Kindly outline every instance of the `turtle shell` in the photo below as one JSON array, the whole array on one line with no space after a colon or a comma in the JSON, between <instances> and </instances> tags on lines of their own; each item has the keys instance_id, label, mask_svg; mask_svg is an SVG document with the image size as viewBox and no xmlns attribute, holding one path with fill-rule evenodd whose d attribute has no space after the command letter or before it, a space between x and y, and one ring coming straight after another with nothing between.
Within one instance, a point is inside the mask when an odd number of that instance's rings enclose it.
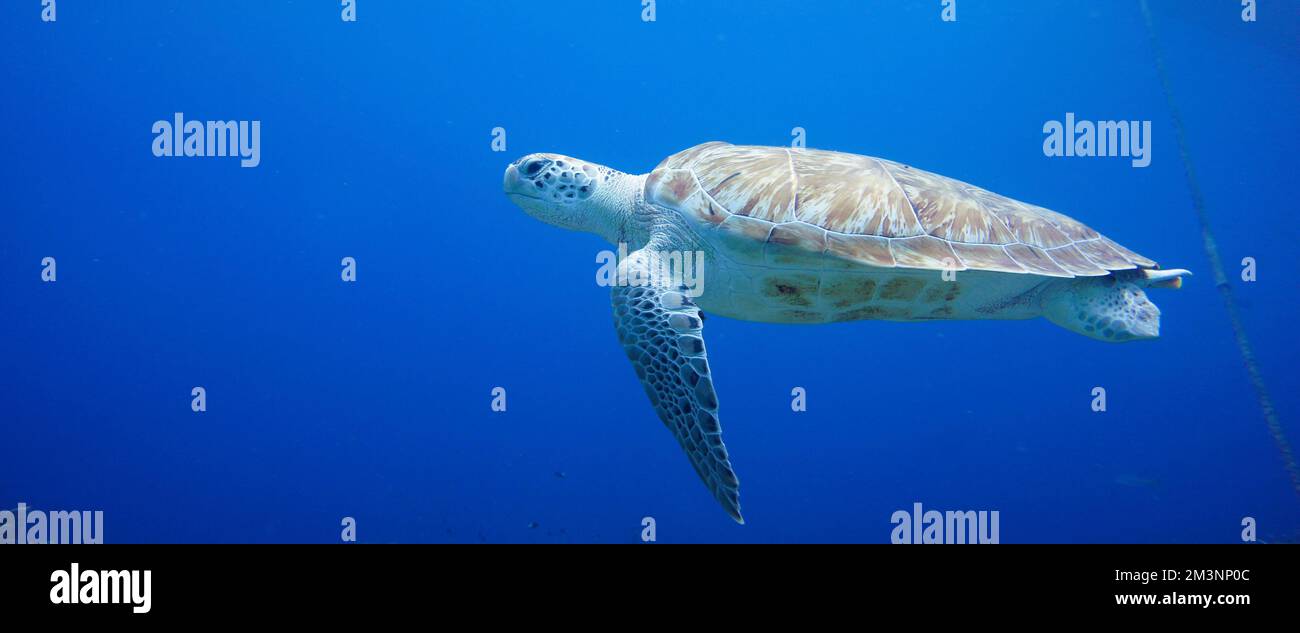
<instances>
[{"instance_id":1,"label":"turtle shell","mask_svg":"<svg viewBox=\"0 0 1300 633\"><path fill-rule=\"evenodd\" d=\"M1127 249L1072 218L1042 207L1023 203L950 178L883 159L830 151L735 145L712 141L669 156L647 178L644 194L648 203L677 210L730 238L793 248L807 255L820 254L829 260L869 266L937 270L979 270L1063 277L1108 275L1111 271L1157 267L1155 262Z\"/></svg>"}]
</instances>

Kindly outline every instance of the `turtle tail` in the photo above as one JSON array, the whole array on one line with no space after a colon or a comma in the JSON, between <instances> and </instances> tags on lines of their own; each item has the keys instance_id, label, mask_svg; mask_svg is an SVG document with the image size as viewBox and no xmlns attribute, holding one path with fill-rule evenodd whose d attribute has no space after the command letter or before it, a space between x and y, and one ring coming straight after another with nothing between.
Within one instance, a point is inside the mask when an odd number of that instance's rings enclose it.
<instances>
[{"instance_id":1,"label":"turtle tail","mask_svg":"<svg viewBox=\"0 0 1300 633\"><path fill-rule=\"evenodd\" d=\"M1082 277L1061 281L1046 291L1042 299L1044 316L1057 325L1095 339L1108 342L1123 342L1158 338L1160 330L1160 309L1146 297L1145 288L1181 288L1181 278L1191 273L1182 269L1169 270L1141 269L1133 271L1120 271L1104 277Z\"/></svg>"},{"instance_id":2,"label":"turtle tail","mask_svg":"<svg viewBox=\"0 0 1300 633\"><path fill-rule=\"evenodd\" d=\"M1142 287L1178 289L1182 287L1182 277L1191 276L1191 272L1184 269L1161 270L1157 269L1142 269L1133 276L1136 283Z\"/></svg>"}]
</instances>

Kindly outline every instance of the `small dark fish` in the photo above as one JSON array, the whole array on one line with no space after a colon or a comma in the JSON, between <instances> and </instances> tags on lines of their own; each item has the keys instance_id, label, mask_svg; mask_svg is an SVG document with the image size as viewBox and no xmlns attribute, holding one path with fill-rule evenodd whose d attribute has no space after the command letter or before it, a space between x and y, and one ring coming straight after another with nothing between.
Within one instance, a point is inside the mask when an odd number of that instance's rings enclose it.
<instances>
[{"instance_id":1,"label":"small dark fish","mask_svg":"<svg viewBox=\"0 0 1300 633\"><path fill-rule=\"evenodd\" d=\"M527 527L531 529L535 529L539 527L540 523L533 521L535 522L530 522Z\"/></svg>"},{"instance_id":2,"label":"small dark fish","mask_svg":"<svg viewBox=\"0 0 1300 633\"><path fill-rule=\"evenodd\" d=\"M553 473L556 478L561 479L565 479L568 475L563 471L556 471Z\"/></svg>"}]
</instances>

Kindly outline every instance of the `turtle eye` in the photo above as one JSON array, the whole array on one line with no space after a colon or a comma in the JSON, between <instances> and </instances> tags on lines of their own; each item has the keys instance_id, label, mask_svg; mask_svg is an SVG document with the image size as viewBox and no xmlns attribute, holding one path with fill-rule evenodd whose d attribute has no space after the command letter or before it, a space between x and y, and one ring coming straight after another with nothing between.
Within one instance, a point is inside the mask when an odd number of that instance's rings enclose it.
<instances>
[{"instance_id":1,"label":"turtle eye","mask_svg":"<svg viewBox=\"0 0 1300 633\"><path fill-rule=\"evenodd\" d=\"M546 161L541 159L531 159L526 161L522 168L523 173L528 176L535 176L545 165Z\"/></svg>"}]
</instances>

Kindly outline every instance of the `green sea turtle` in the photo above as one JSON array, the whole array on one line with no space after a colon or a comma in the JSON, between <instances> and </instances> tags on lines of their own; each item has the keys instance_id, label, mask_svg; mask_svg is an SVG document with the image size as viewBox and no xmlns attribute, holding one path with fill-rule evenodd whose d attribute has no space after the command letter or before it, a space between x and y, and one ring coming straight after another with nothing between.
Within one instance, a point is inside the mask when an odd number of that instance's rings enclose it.
<instances>
[{"instance_id":1,"label":"green sea turtle","mask_svg":"<svg viewBox=\"0 0 1300 633\"><path fill-rule=\"evenodd\" d=\"M1186 270L1166 270L1065 215L1007 198L965 183L888 160L836 152L709 142L670 156L649 174L633 175L558 154L531 154L506 167L504 192L531 216L564 228L592 232L627 249L611 292L615 325L620 340L661 420L675 435L702 480L732 518L742 523L737 480L721 437L717 400L704 342L701 310L737 319L777 323L818 323L865 320L1027 319L1042 316L1067 329L1103 341L1119 342L1158 337L1160 312L1143 291L1150 287L1179 287ZM691 284L672 272L690 267L696 266Z\"/></svg>"}]
</instances>

